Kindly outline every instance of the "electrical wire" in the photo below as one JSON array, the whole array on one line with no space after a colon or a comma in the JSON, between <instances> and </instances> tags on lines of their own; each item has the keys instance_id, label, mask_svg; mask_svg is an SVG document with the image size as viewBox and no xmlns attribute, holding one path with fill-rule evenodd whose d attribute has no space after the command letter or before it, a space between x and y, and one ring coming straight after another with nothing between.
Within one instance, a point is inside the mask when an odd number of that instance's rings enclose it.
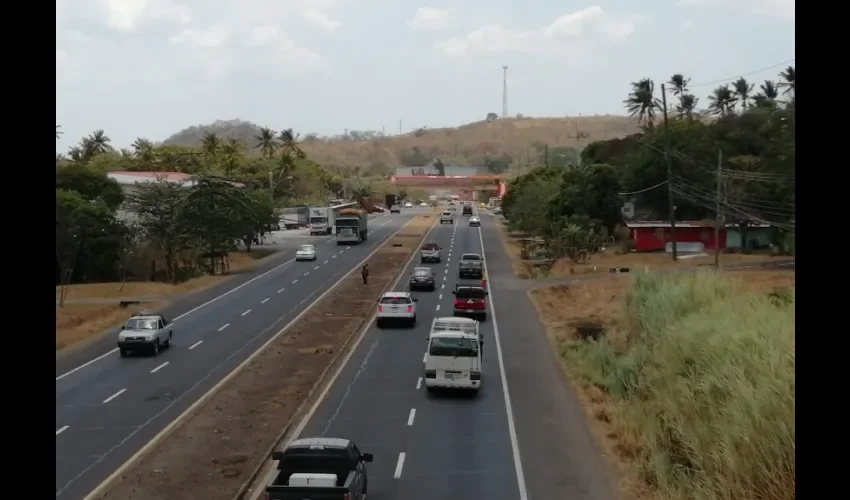
<instances>
[{"instance_id":1,"label":"electrical wire","mask_svg":"<svg viewBox=\"0 0 850 500\"><path fill-rule=\"evenodd\" d=\"M739 217L742 215L749 219L791 231L793 231L795 227L793 223L785 223L767 220L743 211L731 205L725 204L725 206L732 209L732 211L726 209L721 201L721 207L718 214L728 217ZM672 191L682 198L709 210L716 211L717 207L713 206L709 203L698 199L682 191L675 187L671 186Z\"/></svg>"},{"instance_id":2,"label":"electrical wire","mask_svg":"<svg viewBox=\"0 0 850 500\"><path fill-rule=\"evenodd\" d=\"M787 202L781 202L748 196L732 195L730 196L727 191L725 198L727 199L731 198L743 205L750 205L756 207L767 209L773 209L783 211L795 211L795 204ZM696 192L710 193L710 190L698 184L694 183L689 180L679 176L673 176L674 181Z\"/></svg>"},{"instance_id":3,"label":"electrical wire","mask_svg":"<svg viewBox=\"0 0 850 500\"><path fill-rule=\"evenodd\" d=\"M721 205L735 209L745 209L750 211L773 215L783 218L792 219L795 213L795 210L785 210L774 208L764 208L749 206L745 206L739 202L736 206L728 202L728 200L720 200ZM711 194L687 189L682 186L678 186L672 185L679 191L684 192L695 198L698 198L707 203L717 203L716 194Z\"/></svg>"},{"instance_id":4,"label":"electrical wire","mask_svg":"<svg viewBox=\"0 0 850 500\"><path fill-rule=\"evenodd\" d=\"M688 84L686 88L699 87L710 85L714 85L732 81L743 77L750 76L783 66L788 65L795 62L796 58L794 58L768 66L742 74L736 76L705 82L700 82L693 84Z\"/></svg>"},{"instance_id":5,"label":"electrical wire","mask_svg":"<svg viewBox=\"0 0 850 500\"><path fill-rule=\"evenodd\" d=\"M618 195L623 196L628 196L643 193L657 188L667 183L668 181L666 180L662 182L650 187L636 191L632 192L628 192L618 193Z\"/></svg>"}]
</instances>

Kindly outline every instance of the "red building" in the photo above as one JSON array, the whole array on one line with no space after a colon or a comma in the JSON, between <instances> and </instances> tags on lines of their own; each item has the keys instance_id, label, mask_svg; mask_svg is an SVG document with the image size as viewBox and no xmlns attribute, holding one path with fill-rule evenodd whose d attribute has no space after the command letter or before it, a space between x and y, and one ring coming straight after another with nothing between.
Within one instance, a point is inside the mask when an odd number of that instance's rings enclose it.
<instances>
[{"instance_id":1,"label":"red building","mask_svg":"<svg viewBox=\"0 0 850 500\"><path fill-rule=\"evenodd\" d=\"M635 221L625 223L630 231L630 235L635 244L635 250L641 252L664 251L669 240L670 226L669 222L661 221ZM676 226L676 237L677 243L683 243L682 247L691 248L701 245L703 247L696 251L709 250L715 249L714 227L695 221L677 221ZM721 249L725 249L727 242L726 228L721 228L718 237L718 244ZM676 248L681 251L689 251L682 248Z\"/></svg>"}]
</instances>

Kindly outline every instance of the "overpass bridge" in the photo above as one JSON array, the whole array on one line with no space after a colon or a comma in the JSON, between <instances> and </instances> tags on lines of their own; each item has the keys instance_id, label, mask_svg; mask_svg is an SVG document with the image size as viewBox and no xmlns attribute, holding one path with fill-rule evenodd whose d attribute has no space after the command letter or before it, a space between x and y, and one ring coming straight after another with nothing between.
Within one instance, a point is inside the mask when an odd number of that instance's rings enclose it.
<instances>
[{"instance_id":1,"label":"overpass bridge","mask_svg":"<svg viewBox=\"0 0 850 500\"><path fill-rule=\"evenodd\" d=\"M448 175L444 176L434 175L411 175L407 176L393 175L390 180L395 186L412 187L455 188L470 190L497 190L498 196L502 196L506 190L506 185L509 177L505 175L479 176L466 176Z\"/></svg>"}]
</instances>

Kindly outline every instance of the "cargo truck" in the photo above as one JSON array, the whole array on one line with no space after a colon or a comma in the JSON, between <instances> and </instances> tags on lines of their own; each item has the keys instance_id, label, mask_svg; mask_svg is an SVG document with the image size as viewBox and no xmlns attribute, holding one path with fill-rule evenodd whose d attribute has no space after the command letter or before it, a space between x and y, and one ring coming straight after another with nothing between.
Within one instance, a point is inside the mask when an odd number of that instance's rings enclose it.
<instances>
[{"instance_id":1,"label":"cargo truck","mask_svg":"<svg viewBox=\"0 0 850 500\"><path fill-rule=\"evenodd\" d=\"M310 235L323 235L332 234L335 221L335 211L329 207L316 207L314 208L310 208Z\"/></svg>"},{"instance_id":2,"label":"cargo truck","mask_svg":"<svg viewBox=\"0 0 850 500\"><path fill-rule=\"evenodd\" d=\"M310 209L309 205L300 205L293 207L283 208L280 212L280 225L284 226L287 229L296 229L306 227L309 223L310 213Z\"/></svg>"},{"instance_id":3,"label":"cargo truck","mask_svg":"<svg viewBox=\"0 0 850 500\"><path fill-rule=\"evenodd\" d=\"M337 214L335 223L337 239L337 244L358 244L367 239L367 226L368 216L366 211L362 210L349 208L340 210Z\"/></svg>"}]
</instances>

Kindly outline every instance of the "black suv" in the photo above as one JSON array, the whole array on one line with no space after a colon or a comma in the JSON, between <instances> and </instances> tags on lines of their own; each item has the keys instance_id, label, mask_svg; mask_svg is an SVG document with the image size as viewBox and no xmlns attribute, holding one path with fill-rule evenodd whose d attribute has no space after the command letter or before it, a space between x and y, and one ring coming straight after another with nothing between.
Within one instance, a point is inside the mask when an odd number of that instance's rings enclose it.
<instances>
[{"instance_id":1,"label":"black suv","mask_svg":"<svg viewBox=\"0 0 850 500\"><path fill-rule=\"evenodd\" d=\"M469 215L469 216L473 215L472 205L464 205L462 211L462 215L466 216Z\"/></svg>"}]
</instances>

